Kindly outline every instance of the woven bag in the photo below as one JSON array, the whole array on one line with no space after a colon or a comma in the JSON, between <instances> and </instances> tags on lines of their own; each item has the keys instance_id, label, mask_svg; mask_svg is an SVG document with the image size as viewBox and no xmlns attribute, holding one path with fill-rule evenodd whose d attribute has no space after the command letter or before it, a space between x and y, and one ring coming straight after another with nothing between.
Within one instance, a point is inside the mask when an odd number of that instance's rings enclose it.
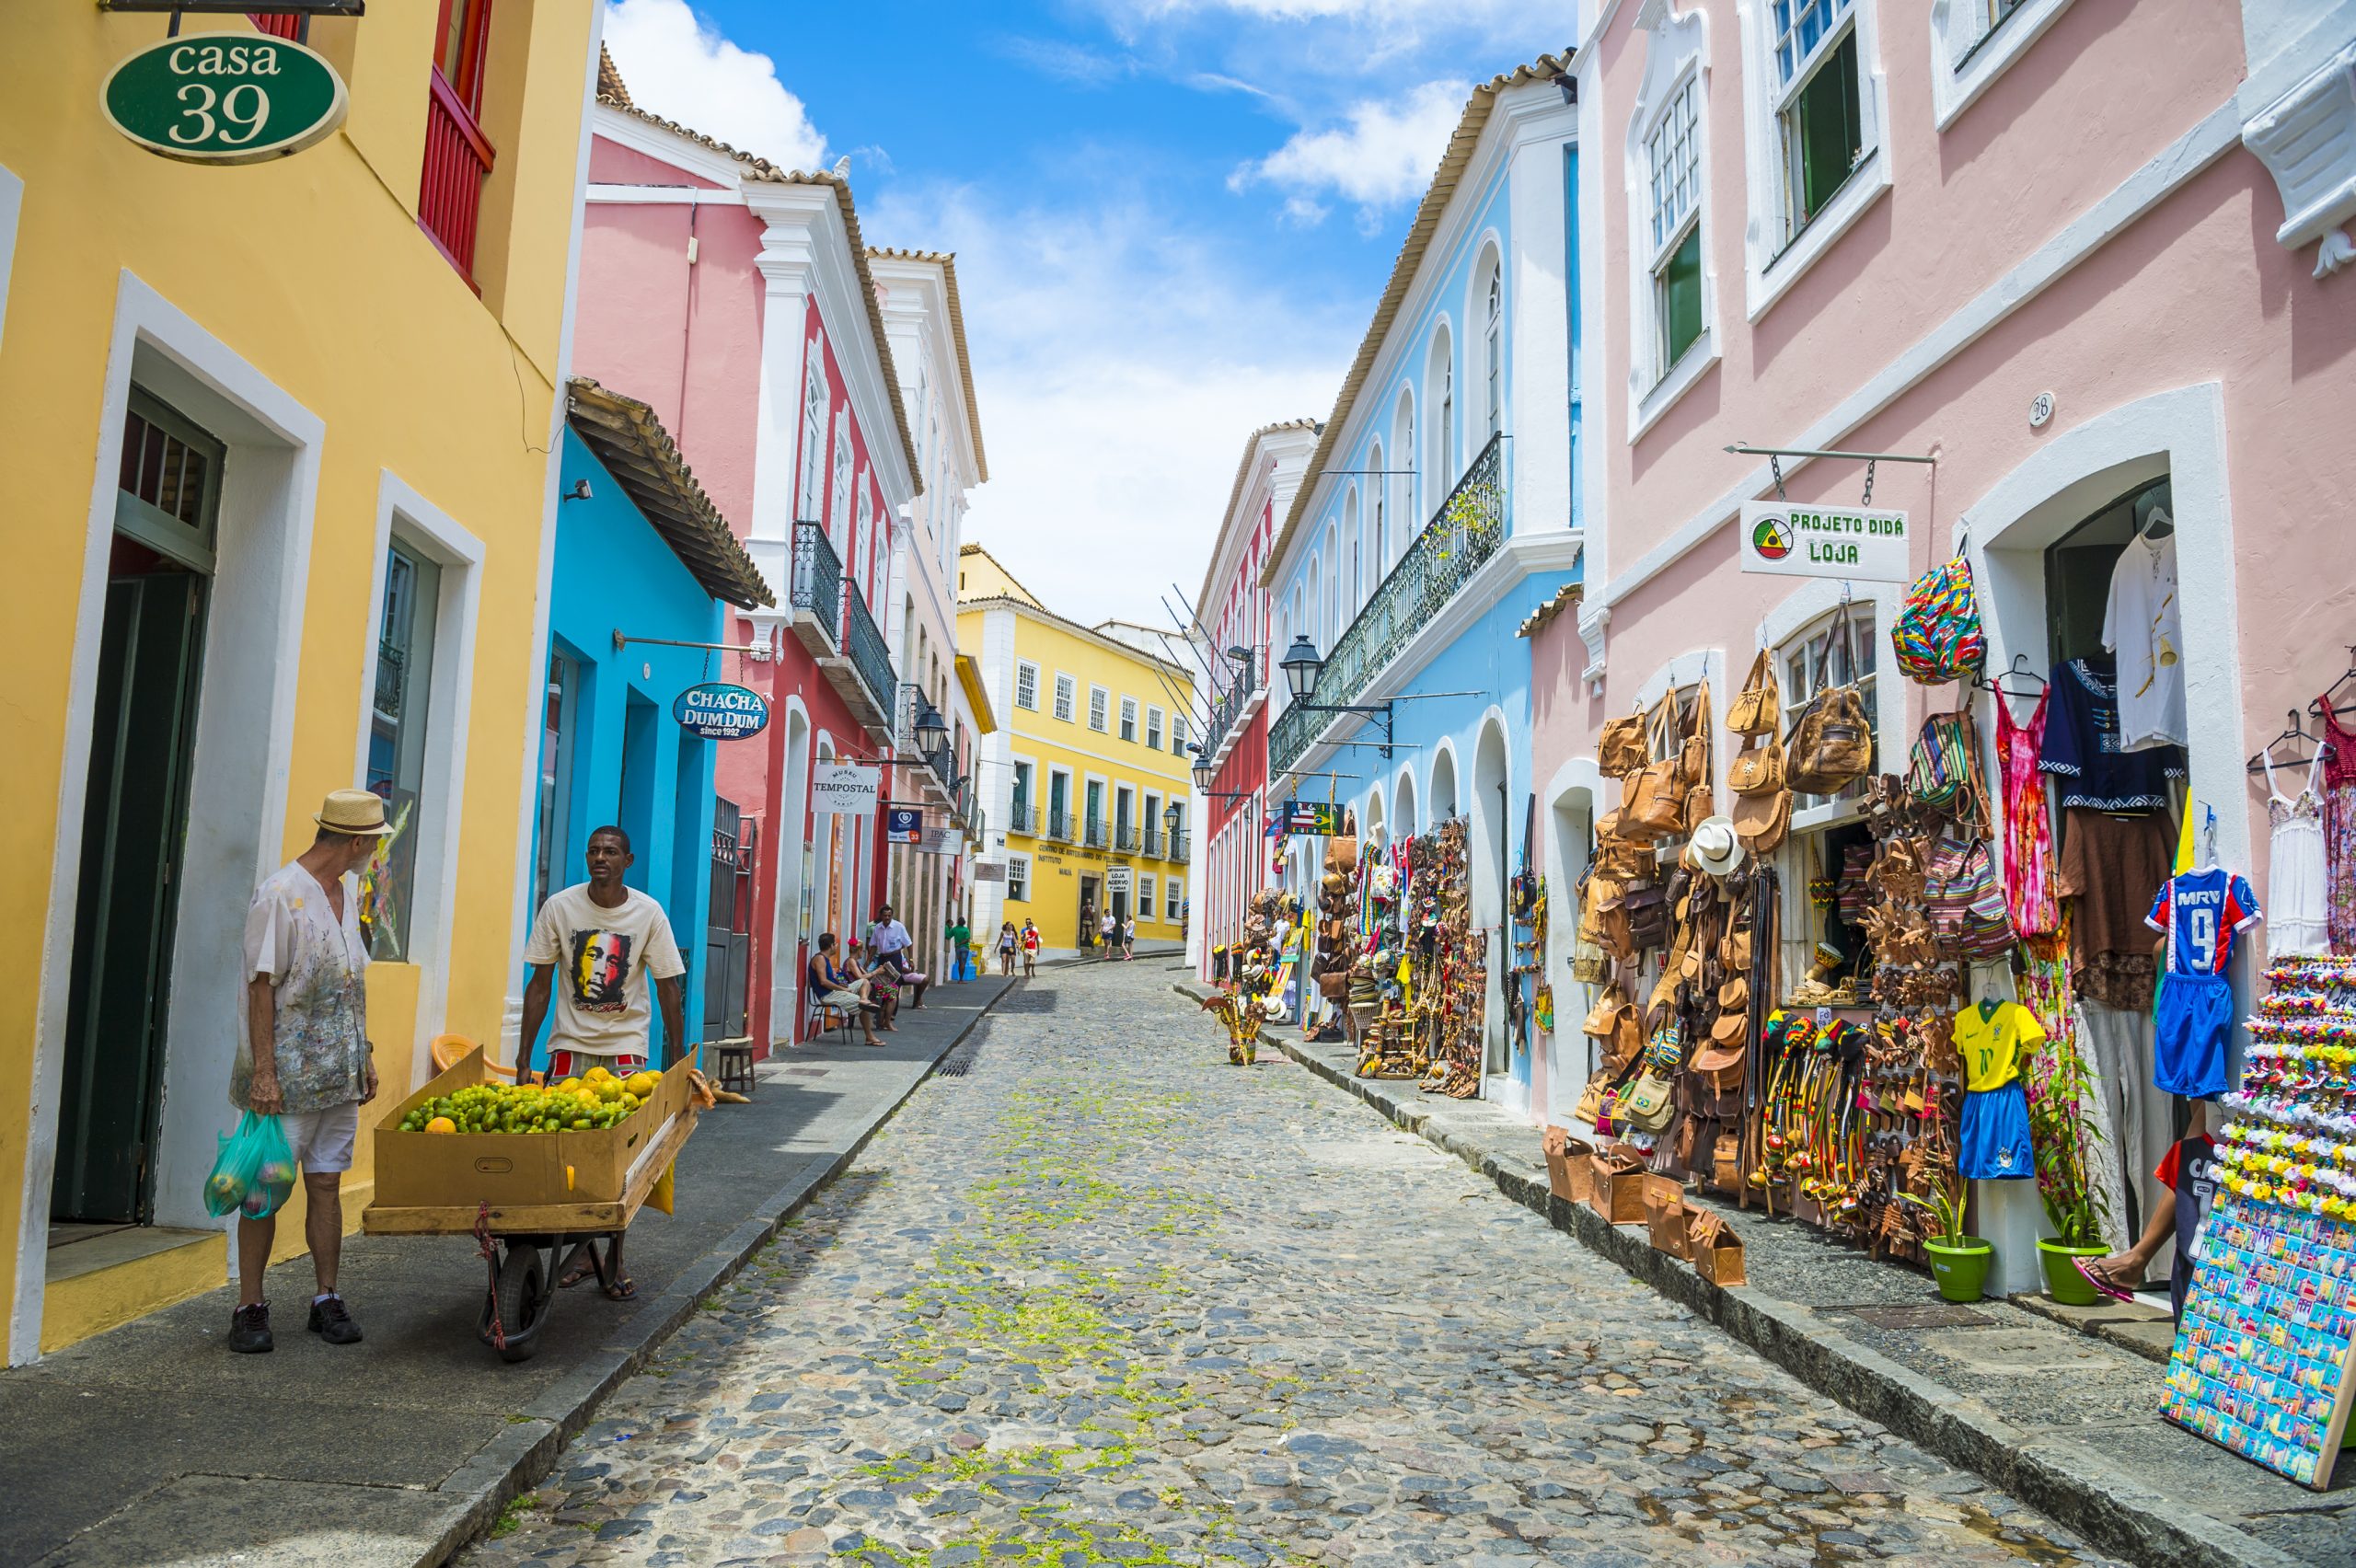
<instances>
[{"instance_id":1,"label":"woven bag","mask_svg":"<svg viewBox=\"0 0 2356 1568\"><path fill-rule=\"evenodd\" d=\"M1890 631L1894 655L1900 673L1920 685L1940 685L1968 677L1978 671L1985 660L1986 644L1968 560L1958 556L1935 568L1911 584Z\"/></svg>"}]
</instances>

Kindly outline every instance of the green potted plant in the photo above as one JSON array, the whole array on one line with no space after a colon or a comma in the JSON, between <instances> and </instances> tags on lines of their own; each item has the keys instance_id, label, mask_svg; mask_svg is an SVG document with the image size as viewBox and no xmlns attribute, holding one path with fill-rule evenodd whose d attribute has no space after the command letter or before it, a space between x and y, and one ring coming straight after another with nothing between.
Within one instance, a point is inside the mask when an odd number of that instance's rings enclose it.
<instances>
[{"instance_id":1,"label":"green potted plant","mask_svg":"<svg viewBox=\"0 0 2356 1568\"><path fill-rule=\"evenodd\" d=\"M1963 1233L1964 1195L1960 1181L1955 1187L1935 1192L1930 1200L1902 1192L1898 1199L1932 1216L1936 1228L1923 1243L1940 1295L1949 1301L1967 1303L1981 1299L1993 1255L1992 1245L1983 1239Z\"/></svg>"},{"instance_id":2,"label":"green potted plant","mask_svg":"<svg viewBox=\"0 0 2356 1568\"><path fill-rule=\"evenodd\" d=\"M2038 1242L2049 1298L2062 1304L2090 1306L2099 1302L2099 1294L2075 1265L2073 1259L2102 1257L2109 1251L2101 1236L2108 1202L2088 1178L2089 1154L2098 1136L2085 1112L2093 1090L2073 1039L2063 1030L2028 1061L2025 1077L2037 1185L2053 1236Z\"/></svg>"}]
</instances>

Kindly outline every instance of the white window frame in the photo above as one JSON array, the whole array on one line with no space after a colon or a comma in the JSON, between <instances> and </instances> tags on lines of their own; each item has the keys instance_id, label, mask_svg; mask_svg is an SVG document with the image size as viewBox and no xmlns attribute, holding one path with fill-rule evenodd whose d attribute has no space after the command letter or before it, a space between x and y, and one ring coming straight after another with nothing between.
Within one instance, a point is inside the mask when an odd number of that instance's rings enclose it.
<instances>
[{"instance_id":1,"label":"white window frame","mask_svg":"<svg viewBox=\"0 0 2356 1568\"><path fill-rule=\"evenodd\" d=\"M867 582L873 577L872 556L876 540L872 488L868 481L868 470L861 465L857 471L854 481L857 493L857 513L853 540L854 561L849 567L849 572L859 581Z\"/></svg>"},{"instance_id":2,"label":"white window frame","mask_svg":"<svg viewBox=\"0 0 2356 1568\"><path fill-rule=\"evenodd\" d=\"M832 495L828 519L828 535L847 575L852 569L848 534L851 519L851 488L854 474L855 450L851 436L849 414L847 409L837 414L833 447Z\"/></svg>"},{"instance_id":3,"label":"white window frame","mask_svg":"<svg viewBox=\"0 0 2356 1568\"><path fill-rule=\"evenodd\" d=\"M1169 721L1170 750L1172 755L1184 755L1186 743L1187 721L1184 716L1172 714Z\"/></svg>"},{"instance_id":4,"label":"white window frame","mask_svg":"<svg viewBox=\"0 0 2356 1568\"><path fill-rule=\"evenodd\" d=\"M2016 0L2006 9L2003 0L1933 0L1930 11L1931 71L1934 128L1943 133L2067 9L2072 0Z\"/></svg>"},{"instance_id":5,"label":"white window frame","mask_svg":"<svg viewBox=\"0 0 2356 1568\"><path fill-rule=\"evenodd\" d=\"M1118 736L1123 741L1135 744L1138 734L1139 704L1136 698L1126 695L1119 698L1119 724Z\"/></svg>"},{"instance_id":6,"label":"white window frame","mask_svg":"<svg viewBox=\"0 0 2356 1568\"><path fill-rule=\"evenodd\" d=\"M1035 758L1011 755L1009 761L1010 785L1009 801L1010 815L1018 799L1028 807L1034 819L1040 818L1044 811L1037 788L1040 776ZM1044 824L1035 821L1028 827L1010 824L1010 829L1033 836L1041 836Z\"/></svg>"},{"instance_id":7,"label":"white window frame","mask_svg":"<svg viewBox=\"0 0 2356 1568\"><path fill-rule=\"evenodd\" d=\"M1058 670L1054 676L1053 716L1057 720L1068 723L1076 722L1077 685L1074 675Z\"/></svg>"},{"instance_id":8,"label":"white window frame","mask_svg":"<svg viewBox=\"0 0 2356 1568\"><path fill-rule=\"evenodd\" d=\"M1141 921L1151 921L1158 918L1155 899L1156 873L1139 870L1135 877L1138 896L1136 918Z\"/></svg>"},{"instance_id":9,"label":"white window frame","mask_svg":"<svg viewBox=\"0 0 2356 1568\"><path fill-rule=\"evenodd\" d=\"M1628 208L1629 275L1633 281L1627 292L1631 332L1627 395L1632 412L1625 439L1632 446L1721 359L1710 210L1713 166L1709 123L1712 72L1708 58L1706 14L1697 8L1680 15L1659 0L1649 0L1637 19L1648 33L1645 66L1623 148L1623 187ZM1684 238L1683 216L1675 230L1655 240L1651 190L1651 141L1689 86L1692 88L1697 171L1693 220L1701 225L1701 333L1673 364L1662 364L1662 330L1655 282L1658 267Z\"/></svg>"},{"instance_id":10,"label":"white window frame","mask_svg":"<svg viewBox=\"0 0 2356 1568\"><path fill-rule=\"evenodd\" d=\"M1505 432L1504 296L1501 256L1493 249L1485 253L1486 287L1481 291L1482 297L1476 302L1480 314L1483 361L1484 442Z\"/></svg>"},{"instance_id":11,"label":"white window frame","mask_svg":"<svg viewBox=\"0 0 2356 1568\"><path fill-rule=\"evenodd\" d=\"M1078 843L1082 836L1080 831L1084 807L1084 790L1076 790L1075 774L1069 767L1051 763L1046 767L1047 786L1042 796L1042 833L1038 836L1057 842ZM1059 778L1063 780L1067 833L1062 836L1056 835L1051 815L1055 795L1054 781Z\"/></svg>"},{"instance_id":12,"label":"white window frame","mask_svg":"<svg viewBox=\"0 0 2356 1568\"><path fill-rule=\"evenodd\" d=\"M1013 701L1017 708L1034 712L1038 710L1037 701L1040 667L1035 662L1019 659L1016 663Z\"/></svg>"},{"instance_id":13,"label":"white window frame","mask_svg":"<svg viewBox=\"0 0 2356 1568\"><path fill-rule=\"evenodd\" d=\"M1164 730L1165 712L1161 707L1149 705L1145 710L1145 744L1149 750L1161 750Z\"/></svg>"},{"instance_id":14,"label":"white window frame","mask_svg":"<svg viewBox=\"0 0 2356 1568\"><path fill-rule=\"evenodd\" d=\"M1025 853L1010 851L1007 855L1007 901L1030 903L1030 857Z\"/></svg>"},{"instance_id":15,"label":"white window frame","mask_svg":"<svg viewBox=\"0 0 2356 1568\"><path fill-rule=\"evenodd\" d=\"M1164 880L1165 906L1164 923L1175 923L1182 918L1181 911L1184 902L1184 878L1177 875L1169 875Z\"/></svg>"},{"instance_id":16,"label":"white window frame","mask_svg":"<svg viewBox=\"0 0 2356 1568\"><path fill-rule=\"evenodd\" d=\"M1758 321L1892 184L1892 163L1887 135L1886 90L1878 46L1877 0L1848 0L1849 7L1785 84L1775 62L1773 0L1745 0L1738 6L1741 33L1746 173L1749 189L1749 218L1745 231L1745 308L1748 320ZM1796 234L1785 241L1787 187L1782 116L1851 29L1856 36L1861 153L1845 183Z\"/></svg>"},{"instance_id":17,"label":"white window frame","mask_svg":"<svg viewBox=\"0 0 2356 1568\"><path fill-rule=\"evenodd\" d=\"M825 357L822 342L814 337L806 345L802 434L802 472L795 520L817 522L823 519L827 423L830 392L825 372Z\"/></svg>"},{"instance_id":18,"label":"white window frame","mask_svg":"<svg viewBox=\"0 0 2356 1568\"><path fill-rule=\"evenodd\" d=\"M1110 690L1103 686L1091 683L1089 688L1087 727L1096 732L1109 734Z\"/></svg>"}]
</instances>

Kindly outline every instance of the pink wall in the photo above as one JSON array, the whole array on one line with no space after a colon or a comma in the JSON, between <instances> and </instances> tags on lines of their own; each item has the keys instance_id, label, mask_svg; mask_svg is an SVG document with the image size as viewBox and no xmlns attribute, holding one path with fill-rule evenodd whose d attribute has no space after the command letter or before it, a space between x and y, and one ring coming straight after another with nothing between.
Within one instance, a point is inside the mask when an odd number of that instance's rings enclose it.
<instances>
[{"instance_id":1,"label":"pink wall","mask_svg":"<svg viewBox=\"0 0 2356 1568\"><path fill-rule=\"evenodd\" d=\"M1793 444L1792 439L2232 96L2242 69L2237 8L2206 4L2073 6L1943 134L1934 129L1925 29L1911 8L1881 0L1880 46L1888 84L1884 147L1895 153L1894 185L1752 329L1743 321L1743 183L1738 26L1732 4L1710 0L1708 248L1716 264L1715 318L1724 356L1633 449L1626 444L1628 205L1616 172L1645 50L1620 21L1603 51L1601 121L1613 151L1604 192L1608 436L1596 444L1606 478L1607 568L1623 571L1739 478L1754 460L1722 453L1727 441ZM2356 404L2356 278L2312 279L2313 248L2289 252L2273 240L2282 204L2259 161L2236 145L1888 406L1837 438L1842 447L1939 454L1937 469L1883 467L1875 502L1910 509L1918 522L1917 571L1944 557L1952 524L2047 444L2150 395L2210 382L2222 385L2246 755L2342 671L2356 626L2346 513L2356 473L2348 409ZM1538 687L1563 681L1559 718L1539 712L1536 778L1592 748L1594 728L1676 655L1721 646L1738 682L1761 617L1796 583L1738 572L1730 525L1611 608L1606 693L1599 702L1572 696L1586 653L1566 617L1540 638ZM1813 464L1789 484L1794 499L1857 501L1857 465ZM2042 431L2027 425L2029 399L2050 390L2060 411ZM2249 841L2264 843L2262 795L2247 794ZM1912 686L1902 734L1920 723L1924 689ZM2187 603L2198 608L2202 588L2188 576Z\"/></svg>"}]
</instances>

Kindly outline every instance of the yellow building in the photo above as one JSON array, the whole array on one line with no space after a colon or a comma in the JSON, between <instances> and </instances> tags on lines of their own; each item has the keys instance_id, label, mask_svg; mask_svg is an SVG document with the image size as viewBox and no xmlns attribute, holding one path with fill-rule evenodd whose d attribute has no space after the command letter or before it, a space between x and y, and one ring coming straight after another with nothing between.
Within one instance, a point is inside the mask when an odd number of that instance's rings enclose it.
<instances>
[{"instance_id":1,"label":"yellow building","mask_svg":"<svg viewBox=\"0 0 2356 1568\"><path fill-rule=\"evenodd\" d=\"M519 856L529 851L527 750L541 730L543 607L583 165L581 126L594 75L593 6L537 0L422 0L308 23L309 59L261 40L245 16L191 16L167 48L167 17L59 4L12 7L0 81L0 407L14 455L0 635L10 699L0 708L0 843L16 892L0 905L0 939L18 978L0 992L0 1260L7 1272L11 1364L225 1281L226 1237L200 1199L227 1107L244 917L256 880L308 845L321 796L355 784L384 791L404 828L370 895L369 1021L387 1103L421 1077L437 1032L498 1041L518 943ZM287 155L237 164L159 156L129 136L143 113L150 140L238 152L283 141ZM365 1132L344 1211L352 1225L373 1185ZM281 134L305 100L330 106L311 137ZM283 1249L302 1247L300 1212L277 1229ZM291 41L303 24L284 15L258 25Z\"/></svg>"},{"instance_id":2,"label":"yellow building","mask_svg":"<svg viewBox=\"0 0 2356 1568\"><path fill-rule=\"evenodd\" d=\"M1001 920L1037 923L1047 955L1070 955L1096 936L1080 928L1081 912L1134 919L1139 943L1183 940L1191 831L1188 714L1193 710L1192 679L1184 668L1163 656L1152 630L1111 620L1090 628L1054 615L983 548L970 544L960 551L958 640L961 658L972 657L1000 727L983 740L980 766L987 841L976 865L974 939L991 952Z\"/></svg>"}]
</instances>

